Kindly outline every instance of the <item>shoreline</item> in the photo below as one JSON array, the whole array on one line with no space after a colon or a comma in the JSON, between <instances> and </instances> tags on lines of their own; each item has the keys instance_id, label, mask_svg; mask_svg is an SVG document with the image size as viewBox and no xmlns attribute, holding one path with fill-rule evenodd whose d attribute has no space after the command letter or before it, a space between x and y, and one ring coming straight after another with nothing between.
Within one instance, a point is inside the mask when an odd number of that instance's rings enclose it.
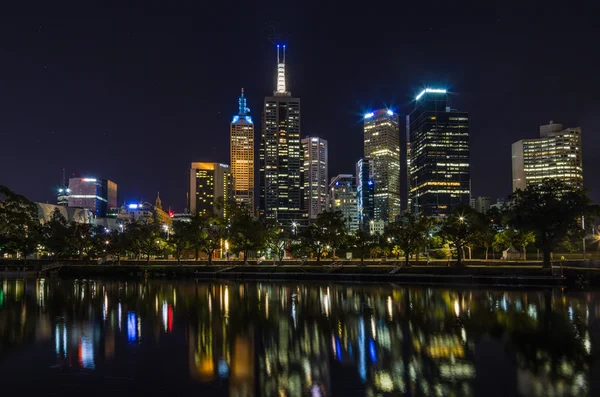
<instances>
[{"instance_id":1,"label":"shoreline","mask_svg":"<svg viewBox=\"0 0 600 397\"><path fill-rule=\"evenodd\" d=\"M459 268L446 266L441 263L435 264L417 263L409 267L397 267L398 262L386 263L368 263L362 266L357 262L334 262L286 263L276 266L271 262L256 264L232 263L192 261L182 262L151 261L149 264L137 261L124 261L119 264L101 264L78 261L33 261L25 266L17 266L0 262L0 278L58 277L71 278L100 278L105 277L126 278L224 280L260 280L370 282L386 282L406 284L492 286L515 287L545 287L590 286L600 285L600 268L590 267L582 267L581 261L570 263L564 267L564 277L560 277L560 268L554 265L552 275L548 269L544 271L539 263L484 263L470 262Z\"/></svg>"}]
</instances>

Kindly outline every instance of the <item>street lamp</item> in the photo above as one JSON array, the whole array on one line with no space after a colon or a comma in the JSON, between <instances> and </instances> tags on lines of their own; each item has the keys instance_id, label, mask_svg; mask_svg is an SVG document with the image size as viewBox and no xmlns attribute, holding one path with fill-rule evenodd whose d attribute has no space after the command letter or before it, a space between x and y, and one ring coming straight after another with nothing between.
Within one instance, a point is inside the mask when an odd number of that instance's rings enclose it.
<instances>
[{"instance_id":1,"label":"street lamp","mask_svg":"<svg viewBox=\"0 0 600 397\"><path fill-rule=\"evenodd\" d=\"M164 224L163 227L164 232L165 230L165 235L168 240L169 236L169 228L167 224Z\"/></svg>"},{"instance_id":2,"label":"street lamp","mask_svg":"<svg viewBox=\"0 0 600 397\"><path fill-rule=\"evenodd\" d=\"M296 222L292 222L293 232L295 237L297 234L297 228L298 224Z\"/></svg>"}]
</instances>

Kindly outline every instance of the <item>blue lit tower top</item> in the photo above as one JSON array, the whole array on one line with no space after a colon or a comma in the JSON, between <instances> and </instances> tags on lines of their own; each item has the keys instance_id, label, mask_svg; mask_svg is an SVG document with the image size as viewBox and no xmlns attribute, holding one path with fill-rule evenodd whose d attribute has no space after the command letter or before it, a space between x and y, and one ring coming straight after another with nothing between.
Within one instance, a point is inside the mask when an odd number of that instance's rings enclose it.
<instances>
[{"instance_id":1,"label":"blue lit tower top","mask_svg":"<svg viewBox=\"0 0 600 397\"><path fill-rule=\"evenodd\" d=\"M244 88L241 88L241 94L239 98L238 99L238 115L234 116L232 122L233 123L237 123L240 119L244 119L248 124L253 124L252 118L249 115L250 111L248 107L247 106L246 98L244 95Z\"/></svg>"}]
</instances>

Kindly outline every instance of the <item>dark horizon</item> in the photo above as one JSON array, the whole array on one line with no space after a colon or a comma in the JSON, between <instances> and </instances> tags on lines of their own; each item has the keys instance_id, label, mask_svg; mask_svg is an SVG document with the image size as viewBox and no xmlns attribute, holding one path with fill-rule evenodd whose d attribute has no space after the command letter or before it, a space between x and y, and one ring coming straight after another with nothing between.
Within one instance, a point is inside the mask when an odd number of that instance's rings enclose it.
<instances>
[{"instance_id":1,"label":"dark horizon","mask_svg":"<svg viewBox=\"0 0 600 397\"><path fill-rule=\"evenodd\" d=\"M126 5L96 7L83 3L60 8L46 2L34 9L11 3L0 17L0 84L2 116L0 120L0 183L35 201L54 203L64 167L68 174L110 179L118 183L119 205L126 201L153 201L159 191L164 206L180 211L185 207L188 168L192 161L211 161L229 164L229 123L237 111L237 99L243 86L255 124L255 139L260 139L262 101L275 89L276 52L274 42L287 43L287 88L302 101L302 135L319 136L329 141L329 178L342 173L354 173L356 161L362 156L362 114L386 106L401 114L401 134L404 130L403 116L410 112L414 98L425 86L448 88L451 107L470 113L472 196L506 197L511 191L511 144L520 139L538 137L538 127L552 120L567 127L582 127L584 150L584 182L595 202L600 202L599 178L591 170L600 148L600 100L594 95L599 85L599 56L593 51L599 31L585 9L558 5L503 7L476 3L461 7L451 4L379 4L375 7L320 5L316 7L271 2L259 5L180 5L146 4L140 8Z\"/></svg>"}]
</instances>

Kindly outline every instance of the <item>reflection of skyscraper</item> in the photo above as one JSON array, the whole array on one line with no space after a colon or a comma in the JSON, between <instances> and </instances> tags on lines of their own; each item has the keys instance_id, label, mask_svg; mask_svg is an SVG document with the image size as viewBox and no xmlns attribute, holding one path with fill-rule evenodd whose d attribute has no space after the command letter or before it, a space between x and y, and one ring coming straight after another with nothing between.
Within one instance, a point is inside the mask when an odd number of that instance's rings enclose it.
<instances>
[{"instance_id":1,"label":"reflection of skyscraper","mask_svg":"<svg viewBox=\"0 0 600 397\"><path fill-rule=\"evenodd\" d=\"M249 114L249 110L246 105L246 100L243 88L241 94L238 100L238 115L234 116L230 126L230 158L233 193L236 203L244 205L250 212L250 214L254 214L254 125L252 119Z\"/></svg>"},{"instance_id":2,"label":"reflection of skyscraper","mask_svg":"<svg viewBox=\"0 0 600 397\"><path fill-rule=\"evenodd\" d=\"M260 152L260 208L266 218L275 220L289 227L294 222L306 221L305 212L302 211L302 150L300 140L300 99L292 97L286 87L285 70L285 45L280 58L280 47L277 45L277 88L271 97L265 97Z\"/></svg>"},{"instance_id":3,"label":"reflection of skyscraper","mask_svg":"<svg viewBox=\"0 0 600 397\"><path fill-rule=\"evenodd\" d=\"M470 205L470 192L471 184L469 162L469 113L453 110L448 107L446 90L428 88L420 93L415 100L415 108L411 114L407 116L407 125L409 129L407 136L408 153L410 154L408 175L409 185L407 189L408 201L411 206L410 211L426 216L445 217L458 205Z\"/></svg>"},{"instance_id":4,"label":"reflection of skyscraper","mask_svg":"<svg viewBox=\"0 0 600 397\"><path fill-rule=\"evenodd\" d=\"M374 160L373 170L374 188L374 220L382 220L386 222L394 222L396 217L400 215L400 141L398 121L397 115L387 109L381 109L364 115L364 155Z\"/></svg>"},{"instance_id":5,"label":"reflection of skyscraper","mask_svg":"<svg viewBox=\"0 0 600 397\"><path fill-rule=\"evenodd\" d=\"M308 212L308 216L309 220L315 220L318 214L326 210L327 194L328 160L328 145L326 140L316 137L307 137L302 140L304 159L304 205Z\"/></svg>"}]
</instances>

